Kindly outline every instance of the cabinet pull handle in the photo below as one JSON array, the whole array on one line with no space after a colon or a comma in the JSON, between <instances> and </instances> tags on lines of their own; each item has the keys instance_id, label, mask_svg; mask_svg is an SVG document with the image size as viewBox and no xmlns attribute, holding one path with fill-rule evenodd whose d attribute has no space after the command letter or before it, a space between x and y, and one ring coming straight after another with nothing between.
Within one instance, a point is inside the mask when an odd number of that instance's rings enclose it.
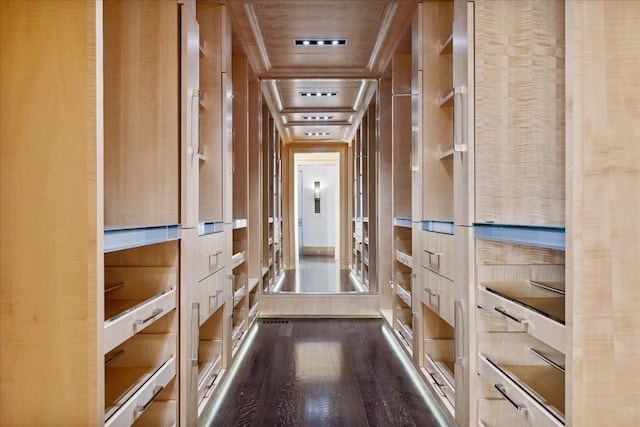
<instances>
[{"instance_id":1,"label":"cabinet pull handle","mask_svg":"<svg viewBox=\"0 0 640 427\"><path fill-rule=\"evenodd\" d=\"M151 315L144 319L138 320L135 322L139 325L143 325L156 317L163 312L163 309L161 308L156 308L158 309L154 309Z\"/></svg>"},{"instance_id":2,"label":"cabinet pull handle","mask_svg":"<svg viewBox=\"0 0 640 427\"><path fill-rule=\"evenodd\" d=\"M192 319L191 323L192 331L192 357L190 358L191 366L199 366L199 351L198 353L199 345L199 328L200 308L200 304L196 302L192 302ZM195 316L193 315L195 311Z\"/></svg>"},{"instance_id":3,"label":"cabinet pull handle","mask_svg":"<svg viewBox=\"0 0 640 427\"><path fill-rule=\"evenodd\" d=\"M466 152L468 148L466 143L463 140L463 120L462 116L464 112L463 107L463 103L462 88L456 87L454 91L454 151L459 152Z\"/></svg>"},{"instance_id":4,"label":"cabinet pull handle","mask_svg":"<svg viewBox=\"0 0 640 427\"><path fill-rule=\"evenodd\" d=\"M431 290L433 289L428 288L424 288L424 289L429 295L434 296L438 296L438 293L433 291Z\"/></svg>"},{"instance_id":5,"label":"cabinet pull handle","mask_svg":"<svg viewBox=\"0 0 640 427\"><path fill-rule=\"evenodd\" d=\"M461 350L462 346L462 340L464 337L464 323L459 320L463 318L463 309L461 300L455 300L454 303L454 331L455 335L454 340L454 359L456 364L461 364L463 360L463 355Z\"/></svg>"},{"instance_id":6,"label":"cabinet pull handle","mask_svg":"<svg viewBox=\"0 0 640 427\"><path fill-rule=\"evenodd\" d=\"M438 252L432 251L425 249L424 248L424 252L430 254L428 255L437 256L439 257L445 255L441 252Z\"/></svg>"},{"instance_id":7,"label":"cabinet pull handle","mask_svg":"<svg viewBox=\"0 0 640 427\"><path fill-rule=\"evenodd\" d=\"M529 322L527 320L522 318L518 318L510 314L502 307L496 307L493 309L506 317L511 319L519 323L523 323L524 324Z\"/></svg>"},{"instance_id":8,"label":"cabinet pull handle","mask_svg":"<svg viewBox=\"0 0 640 427\"><path fill-rule=\"evenodd\" d=\"M160 385L155 387L154 388L152 397L144 405L140 405L136 406L134 411L136 415L135 414L135 418L138 418L149 406L155 399L163 390L164 386Z\"/></svg>"},{"instance_id":9,"label":"cabinet pull handle","mask_svg":"<svg viewBox=\"0 0 640 427\"><path fill-rule=\"evenodd\" d=\"M524 405L516 402L508 395L504 386L505 385L499 384L495 384L494 386L503 397L508 401L520 412L526 412L528 408Z\"/></svg>"},{"instance_id":10,"label":"cabinet pull handle","mask_svg":"<svg viewBox=\"0 0 640 427\"><path fill-rule=\"evenodd\" d=\"M443 387L445 385L440 383L439 383L434 373L428 372L431 377L436 385L439 387Z\"/></svg>"}]
</instances>

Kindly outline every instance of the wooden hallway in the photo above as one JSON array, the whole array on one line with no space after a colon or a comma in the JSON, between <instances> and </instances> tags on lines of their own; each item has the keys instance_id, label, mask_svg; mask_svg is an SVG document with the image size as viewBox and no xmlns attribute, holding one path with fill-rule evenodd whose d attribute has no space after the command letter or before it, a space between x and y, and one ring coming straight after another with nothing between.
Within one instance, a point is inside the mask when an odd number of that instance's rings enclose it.
<instances>
[{"instance_id":1,"label":"wooden hallway","mask_svg":"<svg viewBox=\"0 0 640 427\"><path fill-rule=\"evenodd\" d=\"M442 426L444 418L434 404L429 405L423 396L431 396L425 388L419 388L409 375L413 368L401 361L405 356L402 352L395 353L384 332L390 332L380 319L263 319L257 325L255 337L248 345L245 356L239 360L236 374L227 376L228 388L222 383L220 396L206 409L201 418L201 425L212 426L417 426Z\"/></svg>"}]
</instances>

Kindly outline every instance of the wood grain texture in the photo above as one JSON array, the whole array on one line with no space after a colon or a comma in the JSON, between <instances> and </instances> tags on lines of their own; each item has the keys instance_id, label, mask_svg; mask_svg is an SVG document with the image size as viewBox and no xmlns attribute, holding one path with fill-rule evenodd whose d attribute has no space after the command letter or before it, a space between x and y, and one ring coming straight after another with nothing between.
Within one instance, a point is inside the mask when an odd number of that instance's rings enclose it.
<instances>
[{"instance_id":1,"label":"wood grain texture","mask_svg":"<svg viewBox=\"0 0 640 427\"><path fill-rule=\"evenodd\" d=\"M180 183L179 114L179 51L178 8L175 2L167 1L157 2L112 0L104 3L104 43L105 143L104 148L105 164L105 225L116 227L167 224L180 223L179 200Z\"/></svg>"},{"instance_id":2,"label":"wood grain texture","mask_svg":"<svg viewBox=\"0 0 640 427\"><path fill-rule=\"evenodd\" d=\"M87 1L27 2L2 1L0 7L0 188L0 425L50 425L83 426L101 424L104 405L101 389L103 356L100 326L102 322L102 155L101 86L102 54L98 48L102 10L99 3Z\"/></svg>"},{"instance_id":3,"label":"wood grain texture","mask_svg":"<svg viewBox=\"0 0 640 427\"><path fill-rule=\"evenodd\" d=\"M543 225L561 225L565 223L564 194L565 133L564 70L564 2L531 0L525 1L491 0L475 2L475 173L476 221L512 224Z\"/></svg>"},{"instance_id":4,"label":"wood grain texture","mask_svg":"<svg viewBox=\"0 0 640 427\"><path fill-rule=\"evenodd\" d=\"M636 384L640 374L640 296L638 260L640 256L640 227L637 214L640 210L640 152L638 119L640 115L640 26L640 3L625 1L584 1L567 3L567 64L569 79L567 86L568 193L571 197L568 205L567 276L568 301L567 323L569 334L568 374L573 378L567 390L567 399L573 404L567 410L568 423L574 425L640 425L640 390Z\"/></svg>"},{"instance_id":5,"label":"wood grain texture","mask_svg":"<svg viewBox=\"0 0 640 427\"><path fill-rule=\"evenodd\" d=\"M295 319L284 323L260 323L256 340L252 343L228 392L222 396L218 412L205 411L203 425L287 425L354 426L378 425L391 426L410 425L431 426L439 425L432 411L421 398L420 394L408 377L397 356L392 352L381 331L382 320Z\"/></svg>"},{"instance_id":6,"label":"wood grain texture","mask_svg":"<svg viewBox=\"0 0 640 427\"><path fill-rule=\"evenodd\" d=\"M223 148L222 141L224 128L222 121L222 86L221 75L223 68L225 50L223 44L225 39L222 30L222 7L212 2L196 1L196 18L200 27L200 44L206 47L205 54L200 56L199 67L201 98L203 104L200 109L200 152L204 154L204 160L200 162L199 193L199 215L200 221L218 221L223 220Z\"/></svg>"},{"instance_id":7,"label":"wood grain texture","mask_svg":"<svg viewBox=\"0 0 640 427\"><path fill-rule=\"evenodd\" d=\"M248 83L249 64L246 56L235 54L232 58L233 102L233 207L233 219L248 219L248 197L249 193L248 178L248 169L249 153L248 149L249 133L249 102Z\"/></svg>"},{"instance_id":8,"label":"wood grain texture","mask_svg":"<svg viewBox=\"0 0 640 427\"><path fill-rule=\"evenodd\" d=\"M453 56L439 53L440 43L443 39L443 32L450 34L452 30L453 14L453 2L425 2L422 7L422 48L421 52L423 65L422 78L422 91L420 95L422 104L422 182L418 184L421 188L422 202L420 219L439 220L453 220L453 157L441 159L443 153L453 148L453 105L444 107L439 106L439 100L453 89Z\"/></svg>"}]
</instances>

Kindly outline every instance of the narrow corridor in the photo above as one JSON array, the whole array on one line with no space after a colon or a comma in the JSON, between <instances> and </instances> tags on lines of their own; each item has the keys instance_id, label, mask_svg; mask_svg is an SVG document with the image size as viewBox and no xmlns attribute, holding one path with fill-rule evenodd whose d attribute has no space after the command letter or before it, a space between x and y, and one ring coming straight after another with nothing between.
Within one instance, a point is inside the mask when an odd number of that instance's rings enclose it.
<instances>
[{"instance_id":1,"label":"narrow corridor","mask_svg":"<svg viewBox=\"0 0 640 427\"><path fill-rule=\"evenodd\" d=\"M220 395L205 411L200 421L207 426L409 426L436 426L445 425L443 416L431 401L430 393L411 378L414 369L405 357L393 351L391 332L379 319L262 319L251 332L245 355L236 361L236 370L229 375L221 386Z\"/></svg>"}]
</instances>

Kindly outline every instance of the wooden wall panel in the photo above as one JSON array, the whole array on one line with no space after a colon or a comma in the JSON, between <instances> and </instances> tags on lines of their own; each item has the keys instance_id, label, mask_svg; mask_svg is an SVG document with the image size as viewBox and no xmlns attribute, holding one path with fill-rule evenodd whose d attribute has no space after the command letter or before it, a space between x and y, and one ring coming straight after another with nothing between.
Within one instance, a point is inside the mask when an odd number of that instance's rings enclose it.
<instances>
[{"instance_id":1,"label":"wooden wall panel","mask_svg":"<svg viewBox=\"0 0 640 427\"><path fill-rule=\"evenodd\" d=\"M118 1L104 1L104 20L105 162L105 226L112 227L169 224L179 223L179 57L178 5L172 2Z\"/></svg>"},{"instance_id":2,"label":"wooden wall panel","mask_svg":"<svg viewBox=\"0 0 640 427\"><path fill-rule=\"evenodd\" d=\"M99 386L103 381L102 310L103 287L102 254L102 110L101 87L102 53L97 47L102 21L100 3L70 1L40 2L2 1L0 7L0 186L0 422L2 426L43 425L85 426L102 424L104 399Z\"/></svg>"},{"instance_id":3,"label":"wooden wall panel","mask_svg":"<svg viewBox=\"0 0 640 427\"><path fill-rule=\"evenodd\" d=\"M564 225L564 161L565 114L564 91L564 1L527 1L492 0L475 2L475 91L476 221L534 225Z\"/></svg>"},{"instance_id":4,"label":"wooden wall panel","mask_svg":"<svg viewBox=\"0 0 640 427\"><path fill-rule=\"evenodd\" d=\"M640 425L640 389L637 382L640 375L640 271L637 264L640 257L640 224L638 220L640 209L640 133L638 125L640 114L640 4L636 1L594 1L567 2L567 172L567 193L571 201L568 205L567 244L567 287L572 290L568 295L567 323L569 348L567 373L573 379L567 390L567 402L571 402L567 416L568 425Z\"/></svg>"},{"instance_id":5,"label":"wooden wall panel","mask_svg":"<svg viewBox=\"0 0 640 427\"><path fill-rule=\"evenodd\" d=\"M200 152L204 155L204 159L200 162L199 199L199 221L223 221L223 179L224 173L222 147L223 130L222 115L222 75L225 50L223 46L225 40L221 23L223 19L221 6L211 2L197 1L196 6L197 14L196 18L200 26L200 42L204 52L200 56L200 84L201 98L200 133Z\"/></svg>"}]
</instances>

